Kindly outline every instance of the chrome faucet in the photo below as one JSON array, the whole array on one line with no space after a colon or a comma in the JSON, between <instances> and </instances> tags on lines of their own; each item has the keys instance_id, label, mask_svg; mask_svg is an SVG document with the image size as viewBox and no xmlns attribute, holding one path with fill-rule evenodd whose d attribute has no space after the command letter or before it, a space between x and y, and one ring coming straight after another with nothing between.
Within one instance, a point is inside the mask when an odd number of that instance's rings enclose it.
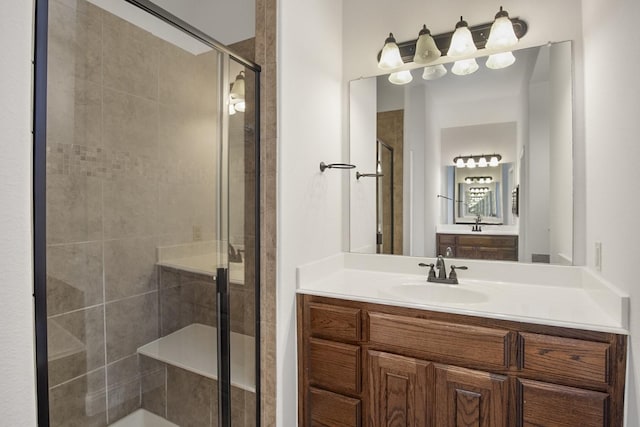
<instances>
[{"instance_id":1,"label":"chrome faucet","mask_svg":"<svg viewBox=\"0 0 640 427\"><path fill-rule=\"evenodd\" d=\"M446 267L443 255L438 255L437 259L435 264L433 263L428 264L422 263L417 264L421 267L429 267L429 270L427 280L429 282L450 284L454 285L459 283L457 277L456 270L466 270L469 268L465 266L459 266L451 265L451 270L447 278L446 271ZM436 277L435 269L439 270Z\"/></svg>"}]
</instances>

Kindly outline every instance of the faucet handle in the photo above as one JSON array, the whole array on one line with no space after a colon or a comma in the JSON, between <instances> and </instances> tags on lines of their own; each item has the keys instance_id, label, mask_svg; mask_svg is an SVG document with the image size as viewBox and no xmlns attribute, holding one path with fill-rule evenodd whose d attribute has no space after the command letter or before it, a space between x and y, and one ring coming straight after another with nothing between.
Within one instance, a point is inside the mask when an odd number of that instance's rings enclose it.
<instances>
[{"instance_id":1,"label":"faucet handle","mask_svg":"<svg viewBox=\"0 0 640 427\"><path fill-rule=\"evenodd\" d=\"M424 263L419 263L418 266L421 267L429 267L428 278L435 278L435 272L434 268L436 266L432 263L428 264Z\"/></svg>"},{"instance_id":2,"label":"faucet handle","mask_svg":"<svg viewBox=\"0 0 640 427\"><path fill-rule=\"evenodd\" d=\"M468 270L468 267L466 266L459 266L451 265L451 267L452 271L456 269L463 270Z\"/></svg>"},{"instance_id":3,"label":"faucet handle","mask_svg":"<svg viewBox=\"0 0 640 427\"><path fill-rule=\"evenodd\" d=\"M469 268L465 266L459 266L451 265L451 270L449 275L449 279L453 281L456 285L458 283L456 269L461 270L466 270Z\"/></svg>"}]
</instances>

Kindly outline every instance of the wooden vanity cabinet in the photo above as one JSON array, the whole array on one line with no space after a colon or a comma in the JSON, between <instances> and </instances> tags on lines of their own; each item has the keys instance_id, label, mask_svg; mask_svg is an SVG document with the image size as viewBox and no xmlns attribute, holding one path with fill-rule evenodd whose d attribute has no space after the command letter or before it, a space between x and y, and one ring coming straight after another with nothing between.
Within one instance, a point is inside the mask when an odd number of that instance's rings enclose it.
<instances>
[{"instance_id":1,"label":"wooden vanity cabinet","mask_svg":"<svg viewBox=\"0 0 640 427\"><path fill-rule=\"evenodd\" d=\"M623 402L627 337L622 335L546 326L351 301L302 294L297 296L299 408L299 426L374 427L401 426L430 427L467 426L490 427L525 426L621 426L623 422Z\"/></svg>"},{"instance_id":2,"label":"wooden vanity cabinet","mask_svg":"<svg viewBox=\"0 0 640 427\"><path fill-rule=\"evenodd\" d=\"M474 259L516 261L518 260L518 236L502 235L473 234L452 234L436 233L436 239L437 255L446 255L449 247L451 250L451 257L469 259Z\"/></svg>"}]
</instances>

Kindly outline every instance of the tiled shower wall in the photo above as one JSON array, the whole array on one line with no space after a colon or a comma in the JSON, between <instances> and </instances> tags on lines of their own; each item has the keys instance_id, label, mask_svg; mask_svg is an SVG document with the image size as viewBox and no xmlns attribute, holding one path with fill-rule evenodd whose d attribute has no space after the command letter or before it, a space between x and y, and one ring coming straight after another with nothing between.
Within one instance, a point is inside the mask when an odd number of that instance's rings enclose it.
<instances>
[{"instance_id":1,"label":"tiled shower wall","mask_svg":"<svg viewBox=\"0 0 640 427\"><path fill-rule=\"evenodd\" d=\"M82 0L51 0L50 5L48 105L47 213L50 412L53 426L103 426L140 407L140 373L136 352L137 347L159 336L158 280L155 264L157 246L184 243L196 238L215 239L215 172L217 130L217 55L214 51L196 57Z\"/></svg>"}]
</instances>

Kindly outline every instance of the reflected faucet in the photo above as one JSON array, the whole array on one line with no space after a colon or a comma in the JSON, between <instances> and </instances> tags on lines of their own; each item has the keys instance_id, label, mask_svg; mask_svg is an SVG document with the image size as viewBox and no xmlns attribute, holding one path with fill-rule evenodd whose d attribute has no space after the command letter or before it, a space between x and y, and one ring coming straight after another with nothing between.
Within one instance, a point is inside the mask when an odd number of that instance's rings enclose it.
<instances>
[{"instance_id":1,"label":"reflected faucet","mask_svg":"<svg viewBox=\"0 0 640 427\"><path fill-rule=\"evenodd\" d=\"M465 266L459 266L451 265L451 270L447 278L446 271L446 267L443 255L438 255L437 259L435 264L431 263L432 264L419 263L418 265L421 267L429 267L429 270L427 280L429 282L450 284L455 285L459 283L457 277L456 270L466 270L469 268ZM438 269L438 273L436 277L436 274L434 268Z\"/></svg>"},{"instance_id":2,"label":"reflected faucet","mask_svg":"<svg viewBox=\"0 0 640 427\"><path fill-rule=\"evenodd\" d=\"M480 223L481 219L481 218L480 214L477 214L475 220L475 225L473 226L471 231L474 232L480 232L482 231Z\"/></svg>"},{"instance_id":3,"label":"reflected faucet","mask_svg":"<svg viewBox=\"0 0 640 427\"><path fill-rule=\"evenodd\" d=\"M229 243L228 246L228 260L229 262L238 263L242 263L243 261L242 254L242 250L240 249L235 249L231 243Z\"/></svg>"}]
</instances>

